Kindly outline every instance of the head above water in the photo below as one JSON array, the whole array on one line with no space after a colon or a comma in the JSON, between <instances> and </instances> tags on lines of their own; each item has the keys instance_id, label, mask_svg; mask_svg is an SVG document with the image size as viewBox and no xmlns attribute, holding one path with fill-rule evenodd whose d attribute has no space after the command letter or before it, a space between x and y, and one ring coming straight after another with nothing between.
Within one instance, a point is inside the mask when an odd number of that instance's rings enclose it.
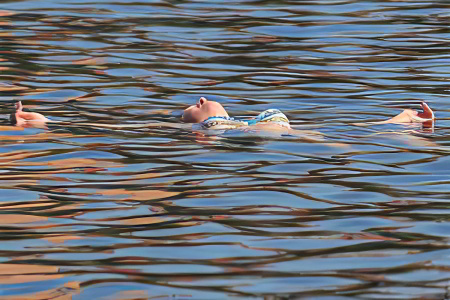
<instances>
[{"instance_id":1,"label":"head above water","mask_svg":"<svg viewBox=\"0 0 450 300\"><path fill-rule=\"evenodd\" d=\"M196 105L190 106L189 108L185 109L182 118L183 121L189 123L199 123L211 117L218 116L228 117L227 113L220 103L214 101L210 101L203 97L202 97L197 101Z\"/></svg>"}]
</instances>

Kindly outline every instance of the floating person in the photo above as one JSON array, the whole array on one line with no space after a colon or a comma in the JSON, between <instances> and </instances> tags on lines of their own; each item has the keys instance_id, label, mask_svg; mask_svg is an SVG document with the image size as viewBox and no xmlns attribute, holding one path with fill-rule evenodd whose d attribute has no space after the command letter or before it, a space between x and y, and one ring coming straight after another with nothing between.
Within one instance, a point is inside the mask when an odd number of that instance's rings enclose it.
<instances>
[{"instance_id":1,"label":"floating person","mask_svg":"<svg viewBox=\"0 0 450 300\"><path fill-rule=\"evenodd\" d=\"M196 104L191 106L184 110L181 120L186 123L196 123L198 129L243 129L252 128L271 131L294 131L291 127L288 119L282 112L277 109L270 109L265 111L253 118L240 120L230 117L224 107L219 102L207 100L205 97L201 97ZM424 102L420 104L423 111L421 112L410 109L406 109L401 113L390 119L377 122L355 123L354 125L364 126L382 124L396 124L419 123L426 127L432 127L434 123L435 117L433 112L429 106ZM45 127L46 123L52 122L42 114L34 112L24 112L22 104L20 101L15 104L15 112L11 114L11 121L13 125L24 127Z\"/></svg>"}]
</instances>

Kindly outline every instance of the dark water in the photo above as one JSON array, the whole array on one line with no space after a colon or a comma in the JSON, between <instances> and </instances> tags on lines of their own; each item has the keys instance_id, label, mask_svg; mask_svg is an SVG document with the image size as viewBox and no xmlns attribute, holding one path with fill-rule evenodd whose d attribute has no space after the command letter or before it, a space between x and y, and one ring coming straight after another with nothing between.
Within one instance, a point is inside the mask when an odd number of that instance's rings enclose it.
<instances>
[{"instance_id":1,"label":"dark water","mask_svg":"<svg viewBox=\"0 0 450 300\"><path fill-rule=\"evenodd\" d=\"M0 299L448 299L450 272L449 177L450 155L450 5L448 1L141 1L3 1L0 5L1 136L0 153ZM316 143L296 137L263 136L245 132L199 133L178 121L182 110L202 96L221 102L232 116L250 116L269 108L280 108L297 128L318 131L326 136L326 141ZM423 99L435 110L438 120L433 131L416 126L391 125L356 127L352 123L387 119L405 108L416 108ZM22 100L26 107L68 124L41 129L8 127L7 119L15 100Z\"/></svg>"}]
</instances>

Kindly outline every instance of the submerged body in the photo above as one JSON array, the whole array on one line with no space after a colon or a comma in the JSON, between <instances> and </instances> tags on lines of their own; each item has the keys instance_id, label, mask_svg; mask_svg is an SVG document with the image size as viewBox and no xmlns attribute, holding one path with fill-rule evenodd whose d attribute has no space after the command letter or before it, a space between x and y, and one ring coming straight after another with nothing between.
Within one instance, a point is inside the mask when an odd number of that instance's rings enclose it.
<instances>
[{"instance_id":1,"label":"submerged body","mask_svg":"<svg viewBox=\"0 0 450 300\"><path fill-rule=\"evenodd\" d=\"M182 120L186 123L196 123L195 127L202 130L213 129L233 129L240 128L244 129L249 128L260 130L283 132L290 134L297 131L291 128L288 118L278 109L270 109L265 111L253 118L240 120L230 117L226 111L220 103L214 101L210 101L203 97L201 97L196 104L185 109L182 116ZM375 122L357 123L354 125L364 126L380 124L396 124L419 123L428 128L433 126L435 118L433 111L426 103L422 102L421 106L424 111L420 112L410 109L406 109L401 113L390 119L383 121ZM44 127L50 120L40 113L30 112L24 112L22 104L20 101L15 104L15 112L11 114L11 121L13 125L24 127Z\"/></svg>"}]
</instances>

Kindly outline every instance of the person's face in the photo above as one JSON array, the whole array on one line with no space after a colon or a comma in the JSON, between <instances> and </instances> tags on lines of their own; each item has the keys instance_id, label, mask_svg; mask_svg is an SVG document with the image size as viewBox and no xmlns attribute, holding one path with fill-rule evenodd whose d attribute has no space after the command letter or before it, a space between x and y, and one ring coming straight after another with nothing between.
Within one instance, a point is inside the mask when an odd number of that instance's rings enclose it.
<instances>
[{"instance_id":1,"label":"person's face","mask_svg":"<svg viewBox=\"0 0 450 300\"><path fill-rule=\"evenodd\" d=\"M184 111L182 118L183 121L189 123L199 123L205 120L210 117L221 116L228 117L227 113L220 103L213 101L208 101L205 97L201 97L195 105L191 106Z\"/></svg>"}]
</instances>

